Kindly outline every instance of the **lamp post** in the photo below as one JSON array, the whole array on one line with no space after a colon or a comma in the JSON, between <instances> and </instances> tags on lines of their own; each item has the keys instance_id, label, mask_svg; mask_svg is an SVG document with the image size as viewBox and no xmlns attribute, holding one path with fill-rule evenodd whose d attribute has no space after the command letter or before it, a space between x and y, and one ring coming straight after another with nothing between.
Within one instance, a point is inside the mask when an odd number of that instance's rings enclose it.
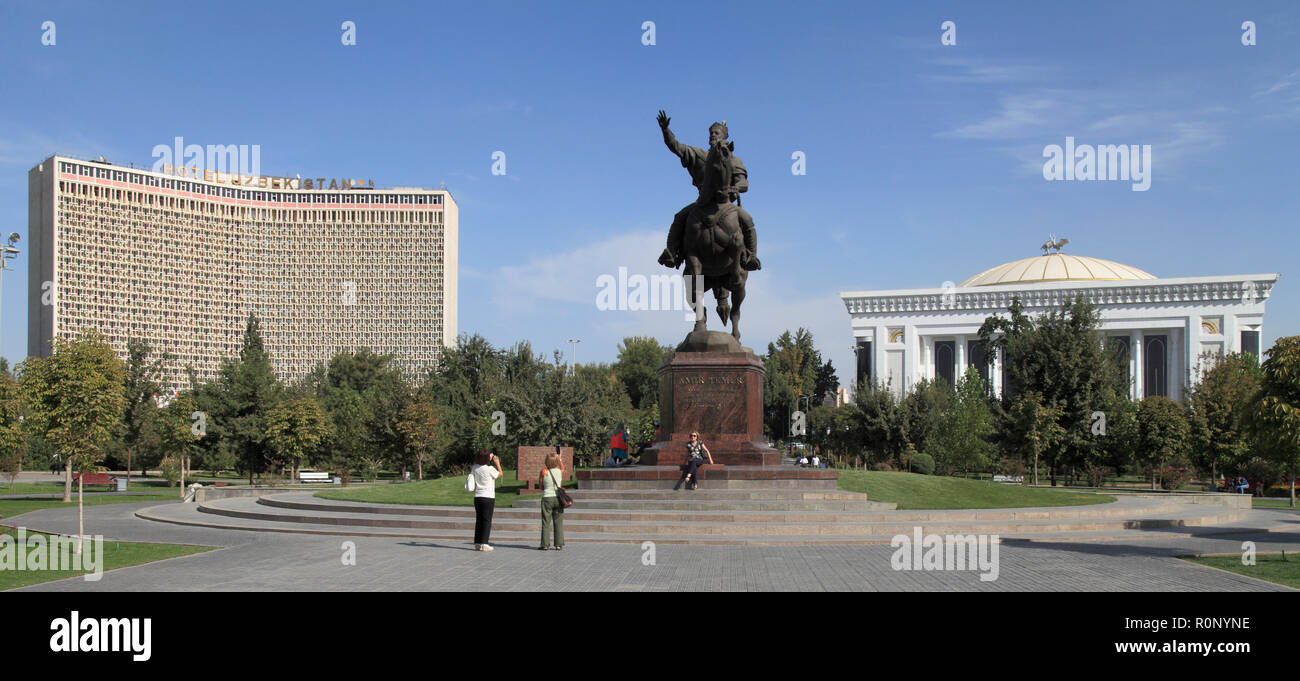
<instances>
[{"instance_id":1,"label":"lamp post","mask_svg":"<svg viewBox=\"0 0 1300 681\"><path fill-rule=\"evenodd\" d=\"M2 308L2 289L3 271L14 271L7 264L9 260L16 258L20 251L14 246L21 238L17 232L11 232L8 238L6 245L0 253L0 308Z\"/></svg>"},{"instance_id":2,"label":"lamp post","mask_svg":"<svg viewBox=\"0 0 1300 681\"><path fill-rule=\"evenodd\" d=\"M568 341L571 345L571 358L570 365L571 369L576 373L576 344L582 342L581 339L569 339Z\"/></svg>"}]
</instances>

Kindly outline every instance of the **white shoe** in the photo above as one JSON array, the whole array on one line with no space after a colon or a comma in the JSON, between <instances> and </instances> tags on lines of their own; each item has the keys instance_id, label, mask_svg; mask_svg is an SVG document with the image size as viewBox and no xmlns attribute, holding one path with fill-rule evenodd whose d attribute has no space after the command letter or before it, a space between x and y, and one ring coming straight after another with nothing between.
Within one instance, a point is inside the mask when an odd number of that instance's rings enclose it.
<instances>
[{"instance_id":1,"label":"white shoe","mask_svg":"<svg viewBox=\"0 0 1300 681\"><path fill-rule=\"evenodd\" d=\"M493 551L494 549L493 547L487 544L483 544L480 550L485 551Z\"/></svg>"}]
</instances>

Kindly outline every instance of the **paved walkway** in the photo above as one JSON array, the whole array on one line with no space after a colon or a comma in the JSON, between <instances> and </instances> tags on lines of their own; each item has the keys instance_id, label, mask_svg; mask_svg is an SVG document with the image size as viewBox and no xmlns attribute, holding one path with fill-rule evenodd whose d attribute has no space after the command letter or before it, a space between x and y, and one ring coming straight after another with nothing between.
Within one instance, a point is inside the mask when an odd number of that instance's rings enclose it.
<instances>
[{"instance_id":1,"label":"paved walkway","mask_svg":"<svg viewBox=\"0 0 1300 681\"><path fill-rule=\"evenodd\" d=\"M574 543L561 552L537 552L531 543L498 543L493 553L474 552L468 536L465 541L316 536L224 530L157 523L133 517L134 510L159 504L150 502L87 507L86 531L119 540L198 544L227 547L221 550L111 571L96 583L77 578L28 587L30 591L239 591L428 590L487 591L586 590L613 591L769 591L806 590L857 591L1235 591L1284 590L1280 586L1180 561L1173 556L1195 553L1240 553L1242 540L1256 541L1258 552L1300 551L1300 517L1288 511L1275 511L1297 519L1297 530L1229 536L1090 542L1003 543L999 548L999 575L995 581L980 581L978 572L894 571L890 560L895 550L888 545L790 547L717 547L661 544L655 547L654 565L645 565L641 544ZM76 531L76 508L43 509L2 521L38 530L67 533ZM346 543L355 544L356 566L342 565Z\"/></svg>"}]
</instances>

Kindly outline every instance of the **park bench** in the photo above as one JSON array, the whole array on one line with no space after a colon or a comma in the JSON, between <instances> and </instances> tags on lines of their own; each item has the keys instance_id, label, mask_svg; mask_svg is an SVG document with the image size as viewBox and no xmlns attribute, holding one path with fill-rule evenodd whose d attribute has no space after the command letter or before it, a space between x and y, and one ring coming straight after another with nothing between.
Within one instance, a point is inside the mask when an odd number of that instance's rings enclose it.
<instances>
[{"instance_id":1,"label":"park bench","mask_svg":"<svg viewBox=\"0 0 1300 681\"><path fill-rule=\"evenodd\" d=\"M993 482L997 483L1016 484L1023 484L1024 477L1019 475L1014 476L1008 475L995 474L993 477Z\"/></svg>"},{"instance_id":2,"label":"park bench","mask_svg":"<svg viewBox=\"0 0 1300 681\"><path fill-rule=\"evenodd\" d=\"M331 482L332 478L331 474L327 472L316 472L300 471L298 475L300 483L327 483Z\"/></svg>"},{"instance_id":3,"label":"park bench","mask_svg":"<svg viewBox=\"0 0 1300 681\"><path fill-rule=\"evenodd\" d=\"M116 486L115 477L105 473L96 473L88 474L74 473L72 477L74 483L78 481L85 485L101 485Z\"/></svg>"}]
</instances>

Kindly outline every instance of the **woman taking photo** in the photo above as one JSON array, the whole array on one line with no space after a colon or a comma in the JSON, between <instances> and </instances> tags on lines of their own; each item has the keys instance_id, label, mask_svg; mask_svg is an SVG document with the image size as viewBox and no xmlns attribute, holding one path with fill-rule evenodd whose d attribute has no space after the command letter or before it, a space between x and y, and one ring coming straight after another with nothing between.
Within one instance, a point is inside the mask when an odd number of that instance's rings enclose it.
<instances>
[{"instance_id":1,"label":"woman taking photo","mask_svg":"<svg viewBox=\"0 0 1300 681\"><path fill-rule=\"evenodd\" d=\"M557 488L562 486L564 475L562 459L558 453L559 447L557 446L557 452L547 456L544 467L539 475L539 482L542 490L541 509L542 521L540 550L546 550L550 548L551 527L554 526L555 550L562 550L564 545L563 524L563 506L557 496Z\"/></svg>"},{"instance_id":2,"label":"woman taking photo","mask_svg":"<svg viewBox=\"0 0 1300 681\"><path fill-rule=\"evenodd\" d=\"M692 432L691 441L687 444L688 456L685 472L682 477L674 486L674 491L678 490L685 481L689 490L695 490L698 486L698 467L704 463L706 457L709 464L714 463L710 452L700 439L698 432Z\"/></svg>"},{"instance_id":3,"label":"woman taking photo","mask_svg":"<svg viewBox=\"0 0 1300 681\"><path fill-rule=\"evenodd\" d=\"M488 543L490 533L495 501L495 481L502 473L498 456L481 449L470 472L474 480L475 534L474 540L475 550L484 551L492 551L495 549Z\"/></svg>"}]
</instances>

